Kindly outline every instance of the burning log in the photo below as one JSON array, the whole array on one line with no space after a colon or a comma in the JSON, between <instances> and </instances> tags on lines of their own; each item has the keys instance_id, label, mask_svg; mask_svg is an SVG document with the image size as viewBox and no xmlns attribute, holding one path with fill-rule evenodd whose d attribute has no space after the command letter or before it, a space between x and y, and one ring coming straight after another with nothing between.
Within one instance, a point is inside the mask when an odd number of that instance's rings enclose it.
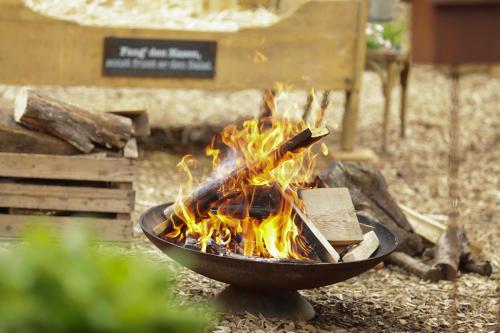
<instances>
[{"instance_id":1,"label":"burning log","mask_svg":"<svg viewBox=\"0 0 500 333\"><path fill-rule=\"evenodd\" d=\"M310 146L324 137L329 133L328 129L326 127L315 129L306 129L283 143L269 155L269 161L259 161L252 165L238 168L222 179L213 180L197 190L187 198L181 202L193 214L195 219L197 219L206 214L213 204L220 199L220 191L236 180L241 182L243 186L254 176L261 174L266 171L274 169L281 163L292 157L293 155ZM164 232L171 221L178 221L177 213L180 212L180 204L175 204L170 206L165 210L164 214L166 218L165 221L157 225L154 229L154 233L158 235Z\"/></svg>"},{"instance_id":2,"label":"burning log","mask_svg":"<svg viewBox=\"0 0 500 333\"><path fill-rule=\"evenodd\" d=\"M69 143L81 151L87 153L93 150L96 144L110 148L114 147L120 149L124 147L134 133L132 122L129 118L107 113L94 112L38 94L31 90L23 88L16 97L14 114L15 120L30 128L43 131L53 135Z\"/></svg>"},{"instance_id":3,"label":"burning log","mask_svg":"<svg viewBox=\"0 0 500 333\"><path fill-rule=\"evenodd\" d=\"M276 263L302 263L305 261L289 258L266 258L254 256L247 256L230 252L228 252L226 256L238 259L251 260L259 262Z\"/></svg>"},{"instance_id":4,"label":"burning log","mask_svg":"<svg viewBox=\"0 0 500 333\"><path fill-rule=\"evenodd\" d=\"M316 188L312 189L304 189L300 191L300 196L303 201L307 217L313 222L318 229L329 242L334 245L346 245L359 243L363 240L363 236L348 189L344 188Z\"/></svg>"},{"instance_id":5,"label":"burning log","mask_svg":"<svg viewBox=\"0 0 500 333\"><path fill-rule=\"evenodd\" d=\"M200 251L201 247L198 243L197 239L191 236L187 236L185 240L184 247L190 249L197 251Z\"/></svg>"},{"instance_id":6,"label":"burning log","mask_svg":"<svg viewBox=\"0 0 500 333\"><path fill-rule=\"evenodd\" d=\"M270 186L250 186L246 191L235 193L219 201L216 206L211 207L210 211L214 214L220 213L224 215L230 216L238 219L242 219L248 216L254 218L262 219L267 217L274 213L280 206L279 204L282 196L277 184L274 184ZM248 190L251 194L252 199L250 204L245 194Z\"/></svg>"},{"instance_id":7,"label":"burning log","mask_svg":"<svg viewBox=\"0 0 500 333\"><path fill-rule=\"evenodd\" d=\"M403 252L393 252L386 260L387 263L398 266L411 273L423 279L432 281L436 281L440 280L441 276L441 270L434 266L429 266L418 260L410 256Z\"/></svg>"},{"instance_id":8,"label":"burning log","mask_svg":"<svg viewBox=\"0 0 500 333\"><path fill-rule=\"evenodd\" d=\"M379 246L379 239L374 231L371 231L363 235L363 241L353 248L346 253L342 258L342 262L350 262L368 259L377 249Z\"/></svg>"}]
</instances>

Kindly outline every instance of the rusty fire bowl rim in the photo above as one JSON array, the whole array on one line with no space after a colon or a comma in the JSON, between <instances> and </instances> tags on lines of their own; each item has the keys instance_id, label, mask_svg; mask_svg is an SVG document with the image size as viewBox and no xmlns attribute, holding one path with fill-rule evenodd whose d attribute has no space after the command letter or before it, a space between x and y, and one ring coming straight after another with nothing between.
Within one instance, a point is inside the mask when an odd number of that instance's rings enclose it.
<instances>
[{"instance_id":1,"label":"rusty fire bowl rim","mask_svg":"<svg viewBox=\"0 0 500 333\"><path fill-rule=\"evenodd\" d=\"M387 227L363 216L357 215L361 222L373 226L376 233L382 243L373 256L365 260L343 263L291 262L275 262L257 261L250 259L230 257L201 252L180 246L161 237L156 236L152 231L153 227L164 220L163 210L173 203L164 203L150 208L140 215L139 221L141 228L146 236L153 244L178 263L202 275L215 280L244 288L257 289L273 289L290 290L309 289L340 282L360 274L381 262L398 247L398 239ZM248 276L243 280L241 276Z\"/></svg>"}]
</instances>

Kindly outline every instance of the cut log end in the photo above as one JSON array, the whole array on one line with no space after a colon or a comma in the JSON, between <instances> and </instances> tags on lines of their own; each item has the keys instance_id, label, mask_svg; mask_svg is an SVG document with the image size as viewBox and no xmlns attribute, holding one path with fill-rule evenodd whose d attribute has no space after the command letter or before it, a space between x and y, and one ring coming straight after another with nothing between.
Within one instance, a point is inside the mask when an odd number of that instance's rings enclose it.
<instances>
[{"instance_id":1,"label":"cut log end","mask_svg":"<svg viewBox=\"0 0 500 333\"><path fill-rule=\"evenodd\" d=\"M343 262L350 262L364 260L368 259L377 249L380 243L375 231L371 231L363 235L363 241L356 246L341 258Z\"/></svg>"},{"instance_id":2,"label":"cut log end","mask_svg":"<svg viewBox=\"0 0 500 333\"><path fill-rule=\"evenodd\" d=\"M329 134L329 129L326 127L320 127L316 128L310 129L312 138L321 138Z\"/></svg>"},{"instance_id":3,"label":"cut log end","mask_svg":"<svg viewBox=\"0 0 500 333\"><path fill-rule=\"evenodd\" d=\"M30 90L26 87L23 87L19 92L16 97L15 99L14 114L14 118L16 122L20 122L21 119L26 109L28 100L28 90Z\"/></svg>"}]
</instances>

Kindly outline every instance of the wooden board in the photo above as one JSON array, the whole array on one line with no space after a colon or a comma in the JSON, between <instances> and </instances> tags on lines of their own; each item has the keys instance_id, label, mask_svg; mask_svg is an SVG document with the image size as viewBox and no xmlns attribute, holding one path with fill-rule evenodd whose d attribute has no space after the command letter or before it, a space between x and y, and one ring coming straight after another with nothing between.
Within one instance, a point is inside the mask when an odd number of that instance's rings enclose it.
<instances>
[{"instance_id":1,"label":"wooden board","mask_svg":"<svg viewBox=\"0 0 500 333\"><path fill-rule=\"evenodd\" d=\"M371 231L363 235L363 241L357 245L357 246L342 257L343 262L349 262L363 260L368 259L377 249L379 245L379 240L374 231Z\"/></svg>"},{"instance_id":2,"label":"wooden board","mask_svg":"<svg viewBox=\"0 0 500 333\"><path fill-rule=\"evenodd\" d=\"M132 224L130 218L126 219L112 219L100 218L78 217L54 216L9 215L5 214L0 214L0 237L15 238L22 236L24 230L30 226L45 227L60 229L72 225L90 229L95 233L99 240L112 241L126 241L132 239Z\"/></svg>"},{"instance_id":3,"label":"wooden board","mask_svg":"<svg viewBox=\"0 0 500 333\"><path fill-rule=\"evenodd\" d=\"M126 144L124 148L123 149L123 156L130 159L138 159L139 155L138 156L138 151L137 142L135 138L131 138Z\"/></svg>"},{"instance_id":4,"label":"wooden board","mask_svg":"<svg viewBox=\"0 0 500 333\"><path fill-rule=\"evenodd\" d=\"M134 181L137 161L134 159L125 158L95 157L82 155L70 156L65 156L34 154L0 153L0 177L27 178L54 179L84 180L101 181L109 181L130 182Z\"/></svg>"},{"instance_id":5,"label":"wooden board","mask_svg":"<svg viewBox=\"0 0 500 333\"><path fill-rule=\"evenodd\" d=\"M302 232L307 240L311 243L315 252L319 256L322 261L332 263L337 263L340 257L338 253L318 229L313 222L309 220L307 216L297 207L294 205L294 210L300 219L303 224Z\"/></svg>"},{"instance_id":6,"label":"wooden board","mask_svg":"<svg viewBox=\"0 0 500 333\"><path fill-rule=\"evenodd\" d=\"M399 208L403 211L408 221L417 234L424 238L433 244L436 244L438 240L447 228L447 226L430 218L425 216L406 206L399 203Z\"/></svg>"},{"instance_id":7,"label":"wooden board","mask_svg":"<svg viewBox=\"0 0 500 333\"><path fill-rule=\"evenodd\" d=\"M311 0L298 7L295 11L286 14L277 22L265 27L247 28L232 32L214 32L87 26L68 21L48 17L34 12L24 6L21 0L0 0L0 53L2 57L0 76L3 84L129 86L201 89L243 89L254 88L265 89L273 86L277 80L299 88L336 89L349 90L359 87L361 73L364 67L366 0L333 0L329 1ZM102 76L102 61L104 37L115 37L151 39L213 41L217 43L216 75L214 79L198 79L106 77ZM266 56L267 61L255 61L256 51Z\"/></svg>"},{"instance_id":8,"label":"wooden board","mask_svg":"<svg viewBox=\"0 0 500 333\"><path fill-rule=\"evenodd\" d=\"M74 186L58 186L8 183L0 183L0 207L52 210L69 211L103 212L124 213L128 213L134 210L134 190Z\"/></svg>"},{"instance_id":9,"label":"wooden board","mask_svg":"<svg viewBox=\"0 0 500 333\"><path fill-rule=\"evenodd\" d=\"M306 214L309 220L311 220L327 240L334 245L342 245L357 244L363 240L362 232L357 219L355 211L349 192L348 188L317 188L313 189L305 189L300 191L300 196L303 200Z\"/></svg>"}]
</instances>

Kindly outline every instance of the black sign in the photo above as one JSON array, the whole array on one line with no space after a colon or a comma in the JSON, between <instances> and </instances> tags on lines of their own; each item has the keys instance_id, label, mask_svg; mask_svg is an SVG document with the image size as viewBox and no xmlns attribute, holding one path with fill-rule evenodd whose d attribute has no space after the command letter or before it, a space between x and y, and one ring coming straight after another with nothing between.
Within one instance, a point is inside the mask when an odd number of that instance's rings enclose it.
<instances>
[{"instance_id":1,"label":"black sign","mask_svg":"<svg viewBox=\"0 0 500 333\"><path fill-rule=\"evenodd\" d=\"M163 40L120 38L107 37L104 41L103 75L108 76L165 77L204 78L214 78L215 74L215 64L217 43L213 41L197 41Z\"/></svg>"}]
</instances>

